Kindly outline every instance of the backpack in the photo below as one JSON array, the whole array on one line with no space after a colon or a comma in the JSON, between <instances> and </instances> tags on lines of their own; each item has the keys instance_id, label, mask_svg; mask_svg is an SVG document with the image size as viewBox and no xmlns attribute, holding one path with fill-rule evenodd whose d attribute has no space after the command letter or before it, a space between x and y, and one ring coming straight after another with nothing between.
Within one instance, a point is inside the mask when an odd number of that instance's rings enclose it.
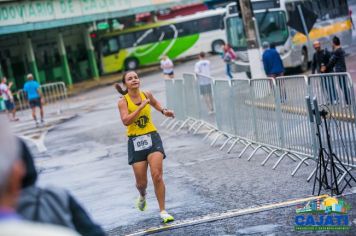
<instances>
[{"instance_id":1,"label":"backpack","mask_svg":"<svg viewBox=\"0 0 356 236\"><path fill-rule=\"evenodd\" d=\"M17 211L21 216L28 220L33 221L52 224L61 225L75 230L69 203L69 194L66 190L59 188L42 188L35 186L31 186L22 190L20 197L18 202Z\"/></svg>"},{"instance_id":2,"label":"backpack","mask_svg":"<svg viewBox=\"0 0 356 236\"><path fill-rule=\"evenodd\" d=\"M232 48L230 48L228 52L229 53L232 60L234 60L238 57L236 57L236 53L234 52Z\"/></svg>"}]
</instances>

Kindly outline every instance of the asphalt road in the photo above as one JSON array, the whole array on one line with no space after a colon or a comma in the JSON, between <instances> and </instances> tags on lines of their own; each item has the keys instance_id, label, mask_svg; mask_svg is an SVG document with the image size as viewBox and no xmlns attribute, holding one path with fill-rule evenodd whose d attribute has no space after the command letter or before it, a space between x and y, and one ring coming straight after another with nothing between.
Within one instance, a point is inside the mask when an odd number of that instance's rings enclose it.
<instances>
[{"instance_id":1,"label":"asphalt road","mask_svg":"<svg viewBox=\"0 0 356 236\"><path fill-rule=\"evenodd\" d=\"M35 140L42 134L44 130L36 130L28 117L15 127L17 133L29 137L29 143L36 157L36 163L40 172L39 181L40 185L53 185L65 187L73 193L85 207L93 218L105 228L110 235L124 235L160 225L157 205L151 181L148 188L148 209L144 212L137 211L134 205L136 197L138 196L131 167L127 164L127 139L125 135L125 127L121 124L117 108L118 95L112 87L104 87L70 98L70 109L60 116L53 114L48 119L50 124L42 138L45 149L38 150ZM297 164L289 159L284 159L275 171L271 169L278 158L273 158L264 166L260 165L267 155L260 151L248 162L249 151L240 158L236 158L243 147L239 145L230 155L223 151L218 151L216 147L210 147L210 142L202 141L203 134L194 135L184 132L178 133L159 126L164 119L159 112L153 112L153 118L162 137L167 156L164 165L164 177L167 189L167 210L173 214L177 221L192 220L202 217L209 217L231 210L243 210L310 196L312 192L312 183L305 182L315 164L311 161L309 166L305 166L292 178L290 174ZM312 235L316 232L294 232L295 205L270 210L162 232L156 235ZM151 90L160 101L165 104L164 82L161 75L159 72L142 77L142 90ZM349 215L352 220L352 230L345 232L317 232L321 235L352 235L356 230L355 212L356 206L355 193L346 197L346 201L352 204L353 209ZM212 76L218 78L226 78L224 74L224 65L220 57L209 57L212 62ZM193 72L194 60L177 65L175 72L177 77L186 72ZM352 63L353 57L356 53L356 49L351 51L348 62Z\"/></svg>"}]
</instances>

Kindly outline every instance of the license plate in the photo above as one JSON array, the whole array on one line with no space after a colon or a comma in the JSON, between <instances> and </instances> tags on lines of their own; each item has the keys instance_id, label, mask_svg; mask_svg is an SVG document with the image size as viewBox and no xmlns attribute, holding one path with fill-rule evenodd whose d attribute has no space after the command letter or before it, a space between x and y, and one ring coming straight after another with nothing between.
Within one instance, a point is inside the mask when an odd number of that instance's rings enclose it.
<instances>
[{"instance_id":1,"label":"license plate","mask_svg":"<svg viewBox=\"0 0 356 236\"><path fill-rule=\"evenodd\" d=\"M152 139L150 134L146 135L144 135L133 138L134 150L136 151L140 151L148 149L152 147Z\"/></svg>"}]
</instances>

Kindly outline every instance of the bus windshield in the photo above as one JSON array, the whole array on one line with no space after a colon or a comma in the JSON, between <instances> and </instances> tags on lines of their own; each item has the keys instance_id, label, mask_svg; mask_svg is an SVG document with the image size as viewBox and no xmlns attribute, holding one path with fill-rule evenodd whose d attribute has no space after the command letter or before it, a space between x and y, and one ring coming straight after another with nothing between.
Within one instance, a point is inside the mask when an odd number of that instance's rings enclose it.
<instances>
[{"instance_id":1,"label":"bus windshield","mask_svg":"<svg viewBox=\"0 0 356 236\"><path fill-rule=\"evenodd\" d=\"M270 43L274 43L278 45L284 44L288 37L288 28L286 24L286 18L284 12L280 11L273 11L271 12L266 12L256 13L255 16L258 23L260 37L261 39L261 43L266 41ZM228 41L235 50L242 50L247 48L246 40L242 18L235 16L226 19L226 26Z\"/></svg>"}]
</instances>

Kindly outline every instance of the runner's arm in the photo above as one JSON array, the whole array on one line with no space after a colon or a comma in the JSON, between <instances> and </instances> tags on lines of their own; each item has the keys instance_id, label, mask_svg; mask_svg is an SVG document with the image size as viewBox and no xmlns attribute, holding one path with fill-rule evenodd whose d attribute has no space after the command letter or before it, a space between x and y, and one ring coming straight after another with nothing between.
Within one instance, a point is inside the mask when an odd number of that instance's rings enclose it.
<instances>
[{"instance_id":1,"label":"runner's arm","mask_svg":"<svg viewBox=\"0 0 356 236\"><path fill-rule=\"evenodd\" d=\"M120 114L121 119L124 125L126 126L131 125L138 116L140 112L145 106L146 104L150 103L149 99L144 100L138 107L138 109L133 112L130 114L129 114L126 100L124 99L126 98L121 98L118 103L118 107Z\"/></svg>"},{"instance_id":2,"label":"runner's arm","mask_svg":"<svg viewBox=\"0 0 356 236\"><path fill-rule=\"evenodd\" d=\"M172 110L168 110L168 109L162 107L158 100L154 97L152 93L148 91L143 92L150 101L151 106L153 106L156 110L160 112L164 115L168 117L174 117L174 112Z\"/></svg>"}]
</instances>

